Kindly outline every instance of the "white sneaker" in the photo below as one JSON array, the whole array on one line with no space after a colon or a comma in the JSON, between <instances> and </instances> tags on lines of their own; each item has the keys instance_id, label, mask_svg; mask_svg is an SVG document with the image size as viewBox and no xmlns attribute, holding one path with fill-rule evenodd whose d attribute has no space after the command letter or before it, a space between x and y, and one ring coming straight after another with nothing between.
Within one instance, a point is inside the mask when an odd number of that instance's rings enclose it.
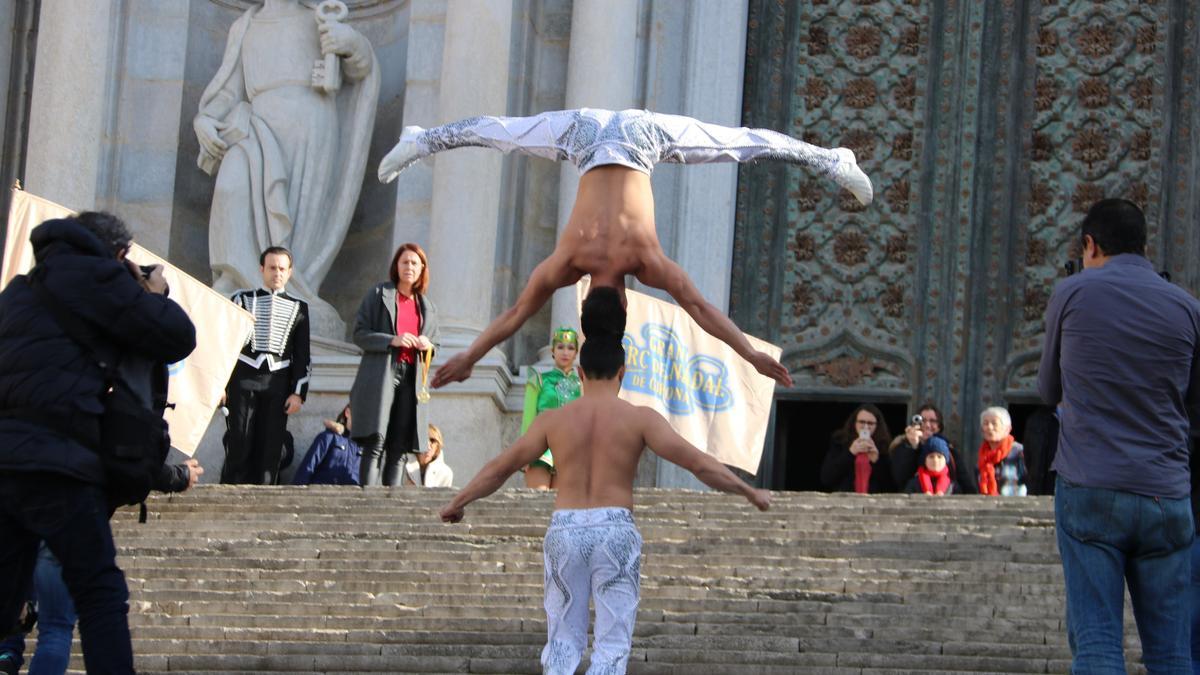
<instances>
[{"instance_id":1,"label":"white sneaker","mask_svg":"<svg viewBox=\"0 0 1200 675\"><path fill-rule=\"evenodd\" d=\"M850 191L861 204L868 205L873 201L873 189L869 178L858 166L853 151L847 148L837 148L833 150L838 156L838 162L831 175L835 182L842 187Z\"/></svg>"},{"instance_id":2,"label":"white sneaker","mask_svg":"<svg viewBox=\"0 0 1200 675\"><path fill-rule=\"evenodd\" d=\"M381 182L388 183L394 180L407 167L426 156L428 153L416 138L425 131L421 126L409 126L404 128L398 142L380 163L378 170L378 177Z\"/></svg>"}]
</instances>

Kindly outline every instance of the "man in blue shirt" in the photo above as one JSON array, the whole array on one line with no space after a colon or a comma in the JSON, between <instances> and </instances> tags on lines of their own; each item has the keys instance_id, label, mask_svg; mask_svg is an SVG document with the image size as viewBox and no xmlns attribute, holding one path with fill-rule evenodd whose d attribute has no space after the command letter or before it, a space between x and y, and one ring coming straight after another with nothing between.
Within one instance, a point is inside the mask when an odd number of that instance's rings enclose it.
<instances>
[{"instance_id":1,"label":"man in blue shirt","mask_svg":"<svg viewBox=\"0 0 1200 675\"><path fill-rule=\"evenodd\" d=\"M1058 544L1066 583L1068 640L1074 657L1072 672L1126 673L1122 649L1124 585L1128 585L1147 670L1153 673L1190 673L1188 586L1193 523L1189 499L1188 428L1200 408L1200 301L1160 277L1145 257L1146 223L1137 205L1122 199L1105 199L1092 206L1082 224L1083 272L1059 282L1047 306L1045 343L1039 371L1039 392L1047 404L1059 406L1060 428L1058 450L1052 467L1058 472L1055 506Z\"/></svg>"}]
</instances>

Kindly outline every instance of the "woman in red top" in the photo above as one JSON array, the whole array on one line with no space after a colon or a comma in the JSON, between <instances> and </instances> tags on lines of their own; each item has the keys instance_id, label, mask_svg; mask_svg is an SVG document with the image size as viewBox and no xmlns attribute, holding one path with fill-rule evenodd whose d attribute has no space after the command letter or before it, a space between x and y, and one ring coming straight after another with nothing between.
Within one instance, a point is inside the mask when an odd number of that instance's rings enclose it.
<instances>
[{"instance_id":1,"label":"woman in red top","mask_svg":"<svg viewBox=\"0 0 1200 675\"><path fill-rule=\"evenodd\" d=\"M436 347L438 331L437 310L427 295L429 276L426 254L416 243L404 243L394 253L389 271L390 281L374 286L362 301L356 317L353 340L364 351L351 392L351 407L355 415L355 439L363 449L360 479L362 485L400 485L406 454L422 452L426 439L417 431L426 427L424 408L417 400L417 384L424 381L424 369Z\"/></svg>"}]
</instances>

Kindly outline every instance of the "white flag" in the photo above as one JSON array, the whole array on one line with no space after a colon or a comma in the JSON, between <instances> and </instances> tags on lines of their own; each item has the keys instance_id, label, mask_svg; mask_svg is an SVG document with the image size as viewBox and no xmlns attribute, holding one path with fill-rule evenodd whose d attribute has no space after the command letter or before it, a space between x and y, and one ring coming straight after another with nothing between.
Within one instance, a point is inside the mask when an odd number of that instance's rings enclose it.
<instances>
[{"instance_id":1,"label":"white flag","mask_svg":"<svg viewBox=\"0 0 1200 675\"><path fill-rule=\"evenodd\" d=\"M170 364L168 399L175 407L166 411L165 416L170 426L172 445L189 456L194 453L221 397L245 340L253 328L253 316L223 296L153 253L135 244L127 257L140 265L161 264L164 268L164 277L170 288L170 298L181 306L196 326L197 348L181 362ZM33 253L29 238L31 231L44 220L71 216L74 211L24 191L13 189L0 283L0 290L16 275L27 272L33 266Z\"/></svg>"},{"instance_id":2,"label":"white flag","mask_svg":"<svg viewBox=\"0 0 1200 675\"><path fill-rule=\"evenodd\" d=\"M726 464L756 475L759 467L770 413L775 381L760 374L728 345L707 333L680 307L634 291L627 291L627 321L623 343L626 353L625 372L619 396L628 402L653 408L667 419L675 431L698 448ZM778 359L782 349L747 334L751 346ZM586 278L576 285L580 304L587 290Z\"/></svg>"}]
</instances>

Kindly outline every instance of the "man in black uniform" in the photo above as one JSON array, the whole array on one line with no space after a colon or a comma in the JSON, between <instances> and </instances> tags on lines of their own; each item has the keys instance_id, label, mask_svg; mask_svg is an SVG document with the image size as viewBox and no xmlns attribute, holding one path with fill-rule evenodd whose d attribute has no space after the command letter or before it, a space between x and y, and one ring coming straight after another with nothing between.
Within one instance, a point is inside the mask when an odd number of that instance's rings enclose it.
<instances>
[{"instance_id":1,"label":"man in black uniform","mask_svg":"<svg viewBox=\"0 0 1200 675\"><path fill-rule=\"evenodd\" d=\"M226 391L229 430L226 440L226 456L221 475L221 483L273 485L277 480L288 416L299 411L306 397L311 371L308 311L307 303L288 294L284 290L293 270L291 253L284 247L270 247L259 256L264 288L237 291L230 300L254 314L255 325L239 357Z\"/></svg>"}]
</instances>

